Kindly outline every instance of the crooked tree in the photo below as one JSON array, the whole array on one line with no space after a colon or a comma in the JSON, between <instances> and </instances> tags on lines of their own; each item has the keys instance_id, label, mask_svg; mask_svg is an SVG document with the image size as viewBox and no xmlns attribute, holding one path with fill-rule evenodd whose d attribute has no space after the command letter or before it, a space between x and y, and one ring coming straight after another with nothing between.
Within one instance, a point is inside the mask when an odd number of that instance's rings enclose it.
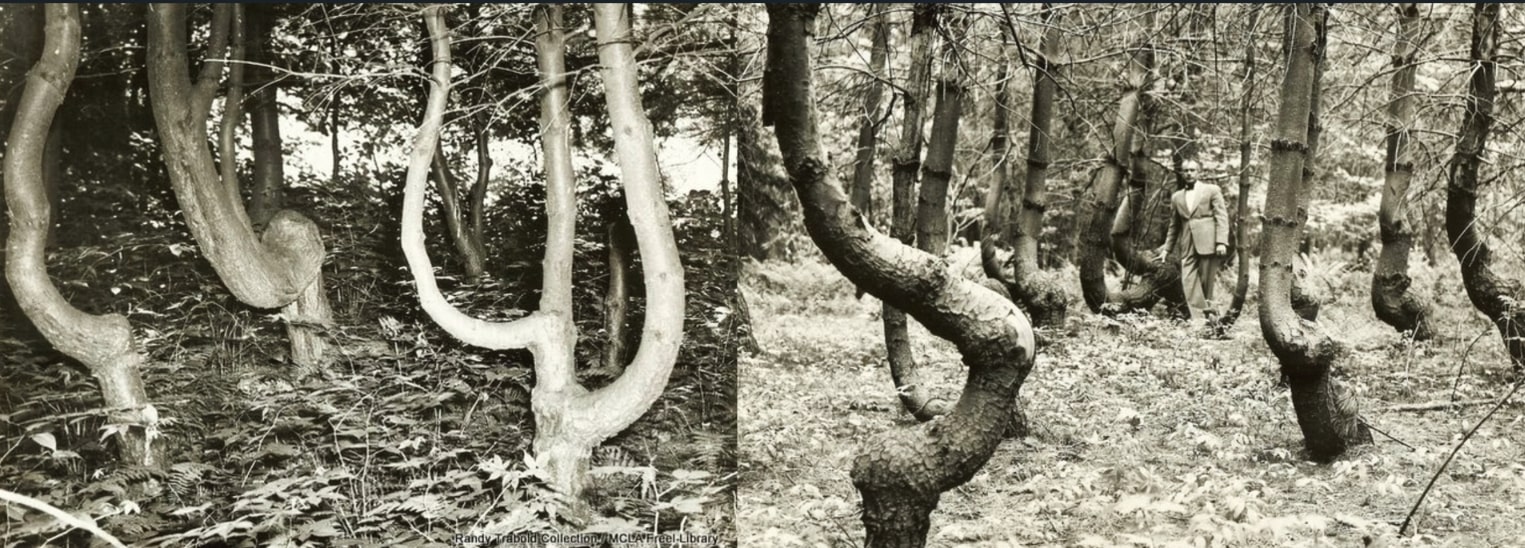
<instances>
[{"instance_id":1,"label":"crooked tree","mask_svg":"<svg viewBox=\"0 0 1525 548\"><path fill-rule=\"evenodd\" d=\"M1494 270L1492 249L1478 230L1476 208L1480 187L1479 174L1493 120L1494 103L1497 96L1496 82L1499 41L1499 4L1479 4L1474 9L1470 53L1471 65L1464 113L1455 152L1448 165L1448 198L1446 204L1445 223L1452 250L1460 264L1464 287L1474 307L1488 317L1498 327L1516 373L1525 371L1525 303L1525 287L1517 280L1502 277Z\"/></svg>"},{"instance_id":2,"label":"crooked tree","mask_svg":"<svg viewBox=\"0 0 1525 548\"><path fill-rule=\"evenodd\" d=\"M1432 337L1428 305L1409 291L1412 280L1408 274L1408 264L1415 234L1408 218L1409 188L1414 170L1414 155L1411 149L1411 130L1417 122L1414 91L1419 15L1418 5L1414 3L1395 4L1398 23L1392 59L1393 73L1386 131L1385 177L1378 219L1382 249L1373 273L1371 292L1372 305L1377 318L1403 332L1411 332L1415 340L1426 340Z\"/></svg>"},{"instance_id":3,"label":"crooked tree","mask_svg":"<svg viewBox=\"0 0 1525 548\"><path fill-rule=\"evenodd\" d=\"M1326 10L1320 4L1296 4L1285 7L1285 28L1288 63L1280 91L1280 109L1276 120L1261 243L1260 298L1259 318L1264 336L1291 388L1292 401L1307 449L1315 460L1326 462L1335 459L1353 445L1370 442L1370 431L1359 420L1354 398L1332 376L1332 372L1348 359L1348 350L1320 330L1314 322L1302 320L1292 308L1293 267L1307 213L1306 201L1311 189L1305 170L1314 141L1315 109L1313 102L1324 51Z\"/></svg>"},{"instance_id":4,"label":"crooked tree","mask_svg":"<svg viewBox=\"0 0 1525 548\"><path fill-rule=\"evenodd\" d=\"M190 73L187 49L185 6L180 4L154 4L146 10L148 22L148 76L152 109L164 153L169 179L189 227L202 252L234 296L247 305L263 309L280 308L292 346L290 359L306 374L323 368L330 358L324 333L333 316L323 286L321 268L326 252L316 223L297 212L283 209L273 213L262 232L256 233L253 220L237 193L223 182L208 145L207 121L221 75L234 5L221 3L215 7L208 53L193 83ZM261 145L256 125L256 165L259 161ZM265 185L257 172L255 186Z\"/></svg>"},{"instance_id":5,"label":"crooked tree","mask_svg":"<svg viewBox=\"0 0 1525 548\"><path fill-rule=\"evenodd\" d=\"M402 225L403 248L424 309L441 328L465 343L489 349L527 349L533 354L536 380L531 399L536 426L533 450L544 462L553 487L577 500L584 486L592 449L639 418L662 393L673 367L682 338L685 296L683 273L659 178L650 126L640 102L628 9L625 5L598 4L593 8L600 65L630 221L641 258L647 306L639 349L622 374L606 386L590 392L576 380L574 348L577 336L572 307L572 268L577 208L571 156L569 96L565 58L566 30L560 5L548 4L535 7L536 48L542 87L540 124L546 176L548 225L541 296L537 311L511 322L490 322L469 317L447 301L438 288L423 239L422 214L428 174L436 149L451 86L449 36L444 19L445 6L430 6L423 10L433 52L431 91L409 160Z\"/></svg>"},{"instance_id":6,"label":"crooked tree","mask_svg":"<svg viewBox=\"0 0 1525 548\"><path fill-rule=\"evenodd\" d=\"M939 420L885 432L869 441L855 460L851 477L862 498L867 547L923 547L940 494L968 481L984 465L1003 438L1016 404L1018 390L1033 364L1034 337L1027 318L1010 300L952 271L939 258L876 232L848 201L826 157L818 127L812 79L810 45L819 5L807 4L769 4L768 61L764 84L764 117L774 128L790 181L803 207L806 230L828 260L854 284L921 322L935 335L954 342L970 371L963 392L954 408Z\"/></svg>"},{"instance_id":7,"label":"crooked tree","mask_svg":"<svg viewBox=\"0 0 1525 548\"><path fill-rule=\"evenodd\" d=\"M1059 58L1063 47L1063 30L1057 26L1063 13L1061 9L1045 3L1045 29L1039 53L1033 60L1034 84L1029 122L1030 126L1024 174L1021 180L1014 178L1009 160L1009 112L1014 108L1011 104L1010 78L1003 65L994 112L992 147L1000 162L996 169L998 179L986 196L986 220L981 244L982 266L987 276L998 281L1022 304L1036 326L1062 326L1071 298L1064 292L1058 276L1041 270L1037 256L1044 214L1047 207L1047 173L1054 143L1051 132L1058 77L1063 66ZM1013 247L1012 254L1003 262L996 251L1003 242L1010 242ZM1015 41L1007 28L1008 48Z\"/></svg>"},{"instance_id":8,"label":"crooked tree","mask_svg":"<svg viewBox=\"0 0 1525 548\"><path fill-rule=\"evenodd\" d=\"M119 314L93 315L77 309L65 300L48 276L45 249L53 211L44 189L44 157L51 125L79 66L81 29L79 7L72 4L45 4L44 46L40 58L29 73L5 144L4 189L11 230L7 236L5 275L19 308L45 338L61 352L83 363L99 383L109 420L117 433L119 454L124 463L152 467L162 465L163 449L152 444L158 430L157 412L148 400L139 369L147 359L134 337L127 319Z\"/></svg>"}]
</instances>

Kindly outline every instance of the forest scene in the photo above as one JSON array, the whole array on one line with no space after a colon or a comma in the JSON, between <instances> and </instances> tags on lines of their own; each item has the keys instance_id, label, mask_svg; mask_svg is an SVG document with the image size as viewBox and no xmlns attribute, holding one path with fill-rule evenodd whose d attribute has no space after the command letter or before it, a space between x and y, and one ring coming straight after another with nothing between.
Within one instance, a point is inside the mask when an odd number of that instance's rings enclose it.
<instances>
[{"instance_id":1,"label":"forest scene","mask_svg":"<svg viewBox=\"0 0 1525 548\"><path fill-rule=\"evenodd\" d=\"M1525 545L1525 468L1518 389L1525 380L1525 199L1518 9L1495 4L252 4L0 4L0 165L4 194L0 302L0 546L684 546L1481 547Z\"/></svg>"}]
</instances>

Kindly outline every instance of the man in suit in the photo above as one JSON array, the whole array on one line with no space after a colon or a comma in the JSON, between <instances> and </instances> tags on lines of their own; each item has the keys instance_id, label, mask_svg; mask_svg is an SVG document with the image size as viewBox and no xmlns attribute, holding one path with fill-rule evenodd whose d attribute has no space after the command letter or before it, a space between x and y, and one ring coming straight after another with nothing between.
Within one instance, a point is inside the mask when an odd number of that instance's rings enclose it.
<instances>
[{"instance_id":1,"label":"man in suit","mask_svg":"<svg viewBox=\"0 0 1525 548\"><path fill-rule=\"evenodd\" d=\"M1160 250L1160 260L1164 260L1170 252L1175 251L1181 260L1181 276L1186 300L1193 323L1211 319L1217 314L1212 301L1218 271L1228 252L1229 222L1227 207L1220 188L1210 183L1195 183L1183 177L1181 187L1171 196L1172 216L1164 248Z\"/></svg>"}]
</instances>

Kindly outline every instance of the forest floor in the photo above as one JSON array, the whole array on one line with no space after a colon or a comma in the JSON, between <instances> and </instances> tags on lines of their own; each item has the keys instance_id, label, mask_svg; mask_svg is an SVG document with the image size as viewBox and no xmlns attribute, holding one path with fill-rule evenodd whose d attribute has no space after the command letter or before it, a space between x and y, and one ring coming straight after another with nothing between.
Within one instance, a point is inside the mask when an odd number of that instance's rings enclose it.
<instances>
[{"instance_id":1,"label":"forest floor","mask_svg":"<svg viewBox=\"0 0 1525 548\"><path fill-rule=\"evenodd\" d=\"M1367 546L1493 546L1518 545L1525 536L1524 408L1516 397L1481 428L1447 468L1420 509L1406 539L1394 538L1399 525L1457 441L1494 407L1491 403L1428 411L1397 411L1391 406L1431 402L1497 400L1509 391L1509 367L1496 330L1467 304L1457 276L1418 267L1416 286L1434 287L1440 340L1415 345L1374 318L1366 291L1370 271L1334 269L1323 279L1331 296L1319 321L1351 350L1344 383L1353 389L1366 421L1387 434L1326 466L1307 461L1286 388L1278 387L1278 365L1262 338L1253 301L1226 340L1202 340L1179 321L1140 315L1109 319L1089 313L1077 302L1065 327L1050 333L1021 392L1033 434L1006 442L973 480L943 496L928 539L931 546ZM763 352L740 358L740 484L738 517L744 546L860 546L863 540L856 493L848 479L852 460L864 440L886 429L912 424L895 397L884 358L880 303L870 296L855 300L853 286L830 266L819 260L790 264L748 263L741 280ZM917 358L938 391L954 396L964 380L956 349L911 322Z\"/></svg>"}]
</instances>

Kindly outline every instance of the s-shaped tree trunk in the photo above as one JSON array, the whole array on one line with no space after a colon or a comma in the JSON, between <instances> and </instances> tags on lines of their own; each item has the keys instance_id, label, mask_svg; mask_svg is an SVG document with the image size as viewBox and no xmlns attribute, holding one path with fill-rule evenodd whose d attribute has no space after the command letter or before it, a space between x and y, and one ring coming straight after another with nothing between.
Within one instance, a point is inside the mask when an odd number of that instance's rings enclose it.
<instances>
[{"instance_id":1,"label":"s-shaped tree trunk","mask_svg":"<svg viewBox=\"0 0 1525 548\"><path fill-rule=\"evenodd\" d=\"M147 398L139 368L147 360L133 336L127 319L120 314L92 315L71 306L56 289L47 272L45 248L52 210L44 189L44 161L46 142L56 113L76 73L79 62L81 24L77 4L45 4L45 42L41 57L28 75L6 143L4 163L5 196L11 229L7 237L5 275L20 309L44 337L62 353L80 361L98 380L111 424L124 426L118 433L119 453L124 463L152 467L162 464L163 449L152 444L158 432L158 414Z\"/></svg>"},{"instance_id":2,"label":"s-shaped tree trunk","mask_svg":"<svg viewBox=\"0 0 1525 548\"><path fill-rule=\"evenodd\" d=\"M1058 26L1063 11L1045 3L1046 18L1040 53L1034 60L1034 80L1025 175L1020 181L1014 177L1007 159L1009 143L1010 80L1004 68L997 95L992 146L1001 163L996 170L999 179L987 195L986 220L981 248L982 266L987 276L1000 282L1023 305L1037 327L1063 326L1071 300L1056 275L1041 270L1037 261L1038 241L1047 204L1046 177L1052 146L1051 130L1058 76L1062 67L1059 57L1062 50L1063 30ZM1004 241L1013 243L1013 252L1003 265L997 254L997 247ZM1015 41L1008 35L1008 48Z\"/></svg>"},{"instance_id":3,"label":"s-shaped tree trunk","mask_svg":"<svg viewBox=\"0 0 1525 548\"><path fill-rule=\"evenodd\" d=\"M552 487L579 502L593 448L637 420L662 393L673 367L682 338L685 296L683 273L657 171L652 135L640 103L627 6L602 4L593 7L600 64L631 225L636 235L648 305L640 344L632 361L615 381L593 392L576 382L574 348L577 336L572 309L572 268L576 213L574 172L571 165L569 97L564 57L565 33L561 5L547 4L535 7L536 47L542 84L541 131L546 173L548 226L541 297L537 312L510 322L489 322L471 318L445 300L436 283L423 240L422 213L429 168L435 153L450 89L450 43L442 5L423 8L433 50L431 90L410 158L402 223L402 244L424 310L444 330L465 343L490 349L527 349L534 355L536 380L530 403L537 422L533 450L546 467ZM587 518L586 504L577 502L573 509L574 519Z\"/></svg>"},{"instance_id":4,"label":"s-shaped tree trunk","mask_svg":"<svg viewBox=\"0 0 1525 548\"><path fill-rule=\"evenodd\" d=\"M228 30L233 11L231 3L216 5L208 55L194 84L190 77L186 47L185 5L157 4L148 7L148 73L150 98L170 180L190 230L210 263L235 297L254 308L281 308L291 343L291 360L307 375L325 366L329 358L323 332L332 322L332 314L323 287L321 267L326 252L316 224L292 210L277 210L258 236L240 197L224 183L207 144L207 119L223 67L220 59L228 43Z\"/></svg>"},{"instance_id":5,"label":"s-shaped tree trunk","mask_svg":"<svg viewBox=\"0 0 1525 548\"><path fill-rule=\"evenodd\" d=\"M1429 318L1429 306L1408 291L1412 280L1408 274L1408 263L1415 233L1408 218L1409 187L1414 168L1410 131L1416 124L1414 84L1417 70L1416 59L1419 9L1416 3L1402 3L1395 6L1398 18L1397 34L1392 61L1394 70L1388 114L1385 177L1378 219L1382 248L1374 271L1371 292L1372 305L1377 318L1403 332L1412 332L1414 340L1427 340L1433 336Z\"/></svg>"},{"instance_id":6,"label":"s-shaped tree trunk","mask_svg":"<svg viewBox=\"0 0 1525 548\"><path fill-rule=\"evenodd\" d=\"M1343 454L1350 446L1370 442L1371 436L1365 425L1360 422L1355 401L1332 376L1332 372L1348 358L1348 351L1339 343L1320 331L1315 323L1301 319L1292 308L1293 265L1307 210L1302 202L1310 181L1304 172L1308 158L1315 87L1319 85L1317 68L1324 51L1325 9L1319 4L1287 5L1286 27L1288 64L1280 94L1280 109L1275 127L1261 248L1260 293L1260 324L1269 347L1277 357L1290 386L1294 408L1312 459L1327 463Z\"/></svg>"},{"instance_id":7,"label":"s-shaped tree trunk","mask_svg":"<svg viewBox=\"0 0 1525 548\"><path fill-rule=\"evenodd\" d=\"M812 82L810 42L819 5L807 4L769 4L768 67L764 83L764 120L773 125L792 185L802 202L807 231L829 261L857 286L914 317L935 335L954 342L969 369L965 390L953 410L938 420L882 433L867 443L853 465L852 479L862 498L867 547L923 547L940 494L968 481L986 463L1005 435L1021 384L1032 367L1034 342L1028 319L1010 300L956 273L936 257L876 232L848 201L827 160L818 128Z\"/></svg>"},{"instance_id":8,"label":"s-shaped tree trunk","mask_svg":"<svg viewBox=\"0 0 1525 548\"><path fill-rule=\"evenodd\" d=\"M1479 172L1493 118L1494 102L1497 94L1495 81L1497 72L1499 4L1476 4L1473 17L1472 62L1464 115L1455 152L1449 166L1448 197L1446 207L1446 226L1452 249L1460 264L1465 289L1474 307L1492 320L1499 330L1516 373L1525 372L1525 303L1525 289L1519 281L1502 277L1493 270L1492 250L1477 229L1476 203L1479 191Z\"/></svg>"}]
</instances>

